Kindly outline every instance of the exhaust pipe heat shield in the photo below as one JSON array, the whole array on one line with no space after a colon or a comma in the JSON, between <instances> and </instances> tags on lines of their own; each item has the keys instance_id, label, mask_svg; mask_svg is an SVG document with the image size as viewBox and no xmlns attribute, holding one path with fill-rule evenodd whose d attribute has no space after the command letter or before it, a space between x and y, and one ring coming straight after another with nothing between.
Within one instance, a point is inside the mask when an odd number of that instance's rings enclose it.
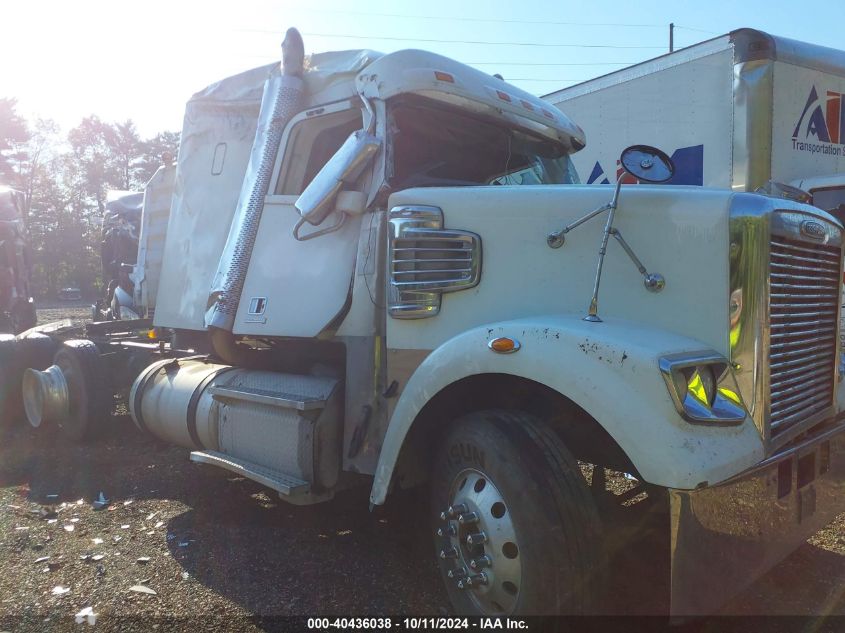
<instances>
[{"instance_id":1,"label":"exhaust pipe heat shield","mask_svg":"<svg viewBox=\"0 0 845 633\"><path fill-rule=\"evenodd\" d=\"M304 92L301 67L290 69L291 56L301 60L301 40L295 30L290 29L283 45L285 56L284 69L287 74L270 77L265 85L255 138L249 162L232 224L211 289L205 319L206 326L232 331L237 310L259 226L264 204L283 131L290 119L300 110Z\"/></svg>"}]
</instances>

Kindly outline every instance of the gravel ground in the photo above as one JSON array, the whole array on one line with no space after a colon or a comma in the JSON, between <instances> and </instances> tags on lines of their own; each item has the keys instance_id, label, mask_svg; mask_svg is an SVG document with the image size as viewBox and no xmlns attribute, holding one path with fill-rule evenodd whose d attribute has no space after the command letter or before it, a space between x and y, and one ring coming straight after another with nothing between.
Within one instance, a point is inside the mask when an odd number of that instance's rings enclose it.
<instances>
[{"instance_id":1,"label":"gravel ground","mask_svg":"<svg viewBox=\"0 0 845 633\"><path fill-rule=\"evenodd\" d=\"M108 630L191 630L215 628L242 631L272 630L273 623L262 618L284 615L440 614L448 605L433 561L430 533L420 515L427 500L418 490L396 496L386 507L368 511L368 489L346 492L330 503L307 507L290 506L257 484L215 468L190 463L187 450L167 446L139 434L124 409L91 444L69 446L47 428L35 432L19 423L0 437L0 630L79 630L72 616L87 606L97 613L97 628ZM845 514L722 609L722 615L845 615ZM660 609L659 583L636 565L657 554L644 549L636 562L622 561L613 570L617 613L653 613ZM70 317L84 319L88 308L62 306L41 312L44 321ZM91 503L102 493L109 500L104 509L96 510Z\"/></svg>"},{"instance_id":2,"label":"gravel ground","mask_svg":"<svg viewBox=\"0 0 845 633\"><path fill-rule=\"evenodd\" d=\"M162 445L137 433L128 416L116 416L110 430L88 446L64 446L51 434L34 434L23 428L6 436L0 458L0 626L11 616L52 629L87 605L99 614L98 626L118 623L123 631L126 617L146 619L161 617L189 619L188 630L200 619L236 630L261 630L249 619L254 616L398 613L437 613L445 606L426 533L413 518L419 504L411 494L370 514L367 507L367 490L353 491L329 503L311 507L294 507L279 501L272 492L225 471L191 463L185 450ZM102 491L110 504L98 511L92 504ZM132 591L138 585L151 589L155 594Z\"/></svg>"},{"instance_id":3,"label":"gravel ground","mask_svg":"<svg viewBox=\"0 0 845 633\"><path fill-rule=\"evenodd\" d=\"M48 302L44 301L39 303L37 312L38 318L38 325L43 325L51 322L66 319L70 319L76 325L83 323L91 319L91 302L77 301L79 302Z\"/></svg>"}]
</instances>

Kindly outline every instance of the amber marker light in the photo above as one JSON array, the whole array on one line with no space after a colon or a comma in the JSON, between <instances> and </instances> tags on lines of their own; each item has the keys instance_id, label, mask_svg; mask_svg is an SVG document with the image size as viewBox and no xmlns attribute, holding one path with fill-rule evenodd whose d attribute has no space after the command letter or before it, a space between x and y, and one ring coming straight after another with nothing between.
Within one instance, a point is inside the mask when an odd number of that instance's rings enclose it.
<instances>
[{"instance_id":1,"label":"amber marker light","mask_svg":"<svg viewBox=\"0 0 845 633\"><path fill-rule=\"evenodd\" d=\"M499 337L488 341L488 347L493 351L499 353L512 353L518 351L521 346L517 340L506 337Z\"/></svg>"},{"instance_id":2,"label":"amber marker light","mask_svg":"<svg viewBox=\"0 0 845 633\"><path fill-rule=\"evenodd\" d=\"M446 82L451 83L455 83L455 79L451 74L440 71L435 71L434 73L437 80Z\"/></svg>"}]
</instances>

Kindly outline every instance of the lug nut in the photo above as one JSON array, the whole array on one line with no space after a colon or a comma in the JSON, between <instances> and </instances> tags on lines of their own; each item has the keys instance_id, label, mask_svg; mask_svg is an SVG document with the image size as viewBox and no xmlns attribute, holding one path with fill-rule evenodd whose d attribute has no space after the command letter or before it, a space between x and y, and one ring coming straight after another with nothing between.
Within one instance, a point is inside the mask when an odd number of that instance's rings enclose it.
<instances>
[{"instance_id":1,"label":"lug nut","mask_svg":"<svg viewBox=\"0 0 845 633\"><path fill-rule=\"evenodd\" d=\"M440 551L440 558L445 559L452 559L457 558L458 552L454 547L450 547Z\"/></svg>"},{"instance_id":2,"label":"lug nut","mask_svg":"<svg viewBox=\"0 0 845 633\"><path fill-rule=\"evenodd\" d=\"M474 570L479 570L488 567L492 565L492 560L488 555L483 555L483 556L470 560L470 567Z\"/></svg>"},{"instance_id":3,"label":"lug nut","mask_svg":"<svg viewBox=\"0 0 845 633\"><path fill-rule=\"evenodd\" d=\"M487 535L482 530L481 532L469 534L466 539L467 545L471 546L483 544L487 542Z\"/></svg>"},{"instance_id":4,"label":"lug nut","mask_svg":"<svg viewBox=\"0 0 845 633\"><path fill-rule=\"evenodd\" d=\"M464 513L469 511L468 507L464 504L455 504L457 505L450 506L446 512L441 514L441 520L453 519L460 514Z\"/></svg>"},{"instance_id":5,"label":"lug nut","mask_svg":"<svg viewBox=\"0 0 845 633\"><path fill-rule=\"evenodd\" d=\"M445 527L438 528L437 533L438 537L450 537L456 535L456 530L454 526L450 523Z\"/></svg>"},{"instance_id":6,"label":"lug nut","mask_svg":"<svg viewBox=\"0 0 845 633\"><path fill-rule=\"evenodd\" d=\"M463 568L458 568L456 569L452 569L447 572L447 577L454 579L461 579L467 576L467 571Z\"/></svg>"},{"instance_id":7,"label":"lug nut","mask_svg":"<svg viewBox=\"0 0 845 633\"><path fill-rule=\"evenodd\" d=\"M475 512L469 512L458 515L458 520L459 524L463 525L467 525L477 523L479 520L479 515Z\"/></svg>"},{"instance_id":8,"label":"lug nut","mask_svg":"<svg viewBox=\"0 0 845 633\"><path fill-rule=\"evenodd\" d=\"M488 579L486 573L482 572L481 573L470 576L466 579L466 584L471 587L482 586L488 584Z\"/></svg>"}]
</instances>

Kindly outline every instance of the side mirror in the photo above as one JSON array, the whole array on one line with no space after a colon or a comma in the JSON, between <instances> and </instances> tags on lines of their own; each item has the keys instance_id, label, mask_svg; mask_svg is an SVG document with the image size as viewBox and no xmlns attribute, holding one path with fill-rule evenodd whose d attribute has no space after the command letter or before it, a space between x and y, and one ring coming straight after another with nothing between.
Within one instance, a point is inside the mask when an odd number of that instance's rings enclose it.
<instances>
[{"instance_id":1,"label":"side mirror","mask_svg":"<svg viewBox=\"0 0 845 633\"><path fill-rule=\"evenodd\" d=\"M335 209L335 202L344 184L355 181L371 161L380 147L382 141L362 129L351 134L340 148L324 166L301 194L295 204L303 220L315 226L320 225Z\"/></svg>"},{"instance_id":2,"label":"side mirror","mask_svg":"<svg viewBox=\"0 0 845 633\"><path fill-rule=\"evenodd\" d=\"M672 158L657 148L645 145L634 145L623 150L620 160L622 168L629 174L639 180L650 183L661 183L669 180L674 176L675 168Z\"/></svg>"}]
</instances>

